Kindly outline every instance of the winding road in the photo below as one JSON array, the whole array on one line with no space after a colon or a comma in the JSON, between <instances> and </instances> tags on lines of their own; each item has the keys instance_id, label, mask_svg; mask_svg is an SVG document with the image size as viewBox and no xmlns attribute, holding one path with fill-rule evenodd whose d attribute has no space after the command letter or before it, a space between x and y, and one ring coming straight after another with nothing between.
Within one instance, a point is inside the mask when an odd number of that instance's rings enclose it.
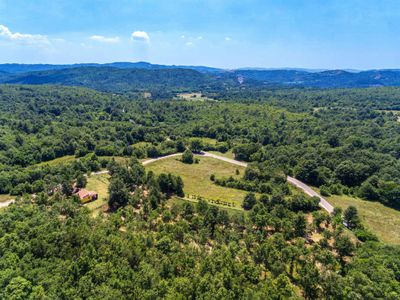
<instances>
[{"instance_id":1,"label":"winding road","mask_svg":"<svg viewBox=\"0 0 400 300\"><path fill-rule=\"evenodd\" d=\"M334 207L325 199L316 192L309 186L293 177L287 176L287 181L291 184L300 189L306 194L312 197L314 196L319 198L320 200L319 204L321 208L325 209L329 213L333 213ZM240 166L245 167L249 165L245 162L239 161L208 152L203 152L197 155L204 157L208 157L216 159ZM182 154L180 153L173 154L156 158L147 160L142 162L143 165L147 165L154 162L159 160L164 159L171 157L179 156Z\"/></svg>"},{"instance_id":2,"label":"winding road","mask_svg":"<svg viewBox=\"0 0 400 300\"><path fill-rule=\"evenodd\" d=\"M319 205L329 213L332 213L334 208L330 203L316 192L309 186L302 182L292 177L288 176L287 181L291 184L300 189L306 194L310 196L314 196L320 199ZM222 156L215 154L207 152L202 152L201 154L197 154L198 156L214 158L223 161L243 167L247 167L249 165L245 162L239 161ZM149 159L142 162L144 166L155 162L161 160L173 157L181 156L183 153L177 153L155 158ZM10 200L5 202L0 202L0 208L5 207L9 205L14 202L14 200ZM92 175L105 174L109 172L106 170L97 172L93 172Z\"/></svg>"}]
</instances>

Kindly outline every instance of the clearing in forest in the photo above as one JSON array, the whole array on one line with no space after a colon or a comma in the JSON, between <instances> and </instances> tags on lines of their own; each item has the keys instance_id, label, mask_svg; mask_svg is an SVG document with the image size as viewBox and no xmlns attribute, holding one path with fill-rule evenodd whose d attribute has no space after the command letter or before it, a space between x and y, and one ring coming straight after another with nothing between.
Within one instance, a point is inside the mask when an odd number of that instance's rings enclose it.
<instances>
[{"instance_id":1,"label":"clearing in forest","mask_svg":"<svg viewBox=\"0 0 400 300\"><path fill-rule=\"evenodd\" d=\"M177 94L177 98L180 99L188 101L196 101L215 100L211 98L209 98L205 96L200 92L196 93L181 93Z\"/></svg>"},{"instance_id":2,"label":"clearing in forest","mask_svg":"<svg viewBox=\"0 0 400 300\"><path fill-rule=\"evenodd\" d=\"M85 189L93 191L96 191L98 194L98 199L94 201L90 202L84 205L87 207L92 211L93 211L93 215L97 215L102 210L102 206L106 204L107 205L109 193L108 195L108 190L110 175L108 174L98 174L94 175L91 175L88 179L87 184Z\"/></svg>"},{"instance_id":3,"label":"clearing in forest","mask_svg":"<svg viewBox=\"0 0 400 300\"><path fill-rule=\"evenodd\" d=\"M237 178L243 175L245 168L212 158L206 157L201 157L195 156L201 160L198 164L186 164L181 162L179 157L173 157L157 161L146 166L146 170L151 170L157 174L164 173L171 173L182 177L184 184L185 197L192 196L200 196L208 200L219 200L231 203L233 202L236 208L240 208L244 197L246 195L246 191L239 190L231 188L222 187L215 184L210 180L210 177L213 173L217 178L233 176ZM237 168L239 171L239 175L236 175Z\"/></svg>"},{"instance_id":4,"label":"clearing in forest","mask_svg":"<svg viewBox=\"0 0 400 300\"><path fill-rule=\"evenodd\" d=\"M382 203L364 200L346 195L333 195L329 197L325 197L329 202L335 206L341 207L343 210L351 205L356 207L363 222L367 228L377 235L379 239L388 244L400 244L400 211L384 206Z\"/></svg>"}]
</instances>

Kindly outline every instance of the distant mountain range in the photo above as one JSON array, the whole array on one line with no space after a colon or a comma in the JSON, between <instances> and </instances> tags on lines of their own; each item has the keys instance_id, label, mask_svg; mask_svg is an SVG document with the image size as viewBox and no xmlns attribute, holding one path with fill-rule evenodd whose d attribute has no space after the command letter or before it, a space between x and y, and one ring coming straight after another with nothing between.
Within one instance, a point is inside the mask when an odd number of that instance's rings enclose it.
<instances>
[{"instance_id":1,"label":"distant mountain range","mask_svg":"<svg viewBox=\"0 0 400 300\"><path fill-rule=\"evenodd\" d=\"M0 64L0 83L15 84L51 84L83 86L105 91L124 92L150 89L187 90L214 89L246 86L273 87L300 87L323 88L358 88L382 86L400 86L400 70L371 70L367 71L343 70L278 69L246 68L245 69L227 70L202 66L173 66L153 64L145 62L113 62L115 63L97 64L92 63L65 65L35 64Z\"/></svg>"},{"instance_id":2,"label":"distant mountain range","mask_svg":"<svg viewBox=\"0 0 400 300\"><path fill-rule=\"evenodd\" d=\"M102 64L94 63L67 64L56 65L48 64L0 64L0 71L14 74L19 73L25 73L29 72L42 71L55 70L76 68L85 67L99 67L97 68L112 67L122 69L135 69L133 68L142 69L190 69L206 73L214 73L223 71L221 69L203 66L185 66L165 65L153 64L146 62L114 62L112 63L106 63Z\"/></svg>"}]
</instances>

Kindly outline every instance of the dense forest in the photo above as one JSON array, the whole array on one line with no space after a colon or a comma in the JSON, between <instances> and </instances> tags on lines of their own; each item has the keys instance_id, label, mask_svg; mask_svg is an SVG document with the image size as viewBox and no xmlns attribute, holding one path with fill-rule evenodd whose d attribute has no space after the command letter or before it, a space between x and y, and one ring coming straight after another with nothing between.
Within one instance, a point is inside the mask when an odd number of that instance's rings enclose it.
<instances>
[{"instance_id":1,"label":"dense forest","mask_svg":"<svg viewBox=\"0 0 400 300\"><path fill-rule=\"evenodd\" d=\"M167 174L155 175L145 171L135 158L128 165L122 165L110 160L107 165L112 177L110 187L110 204L114 211L106 217L93 218L87 209L80 206L78 199L65 188L51 196L40 192L33 200L26 196L0 215L0 251L2 258L0 275L1 297L8 299L69 299L73 298L110 299L152 299L156 298L177 299L241 299L296 299L302 296L308 299L322 298L331 299L370 298L397 299L400 291L398 279L399 249L378 244L372 236L365 243L356 245L344 230L340 210L332 216L317 210L317 204L309 205L305 198L286 200L277 195L264 195L254 201L249 214L231 213L201 201L194 205L189 202L168 204L167 199L173 194L182 193L179 179ZM361 228L355 215L349 217L349 212L345 212L345 221ZM317 242L309 238L315 232L324 237ZM313 223L308 223L305 214L312 212Z\"/></svg>"},{"instance_id":2,"label":"dense forest","mask_svg":"<svg viewBox=\"0 0 400 300\"><path fill-rule=\"evenodd\" d=\"M288 174L320 189L322 195L349 194L396 208L400 208L400 88L339 89L335 90L242 88L232 85L218 90L219 79L204 80L206 100L185 100L175 97L182 87L173 83L181 80L170 70L162 70L169 74L167 81L156 79L146 84L164 92L159 98L155 92L149 100L133 89L116 94L84 88L49 85L0 85L0 194L11 194L19 199L0 213L0 299L352 299L400 299L400 248L380 243L362 224L356 210L350 208L343 212L336 208L331 216L318 208L318 199L292 193L285 179ZM250 163L240 178L212 178L213 184L245 190L247 194L243 202L243 210L232 211L201 201L195 203L179 200L186 190L181 178L170 173L156 174L144 169L138 160L185 151L185 163L195 163L192 154L203 150L232 151L236 159ZM72 192L72 183L85 184L85 174L106 169L110 175L108 211L95 218ZM75 159L66 164L55 165L45 163L67 155ZM94 67L90 72L95 77L103 71ZM130 79L134 78L135 70L125 69ZM125 163L117 162L114 157L125 157ZM202 142L208 138L216 143Z\"/></svg>"},{"instance_id":3,"label":"dense forest","mask_svg":"<svg viewBox=\"0 0 400 300\"><path fill-rule=\"evenodd\" d=\"M218 144L213 146L226 151L231 147L237 159L258 163L296 177L309 184L320 187L323 193L356 194L366 199L378 201L397 208L400 200L400 141L399 124L392 110L399 105L398 90L391 88L370 90L371 94L382 93L381 98L385 98L387 107L383 107L383 102L377 110L370 95L362 107L353 99L358 92L361 100L369 90L353 90L347 94L342 90L316 93L311 91L304 101L304 106L313 106L316 97L323 97L322 93L327 94L326 101L306 112L297 112L286 107L286 103L292 103L293 92L276 92L273 97L280 99L275 101L268 97L263 101L248 102L220 101L197 102L176 100L168 101L131 100L123 96L100 93L86 89L54 87L4 86L0 89L2 111L0 117L1 130L0 161L3 170L0 174L0 192L18 194L31 191L28 183L33 184L42 177L26 173L39 169L35 164L67 155L84 156L92 152L99 156L123 156L154 157L176 152L179 145L185 137L206 137L218 140ZM139 142L150 142L153 146L142 149L132 146Z\"/></svg>"}]
</instances>

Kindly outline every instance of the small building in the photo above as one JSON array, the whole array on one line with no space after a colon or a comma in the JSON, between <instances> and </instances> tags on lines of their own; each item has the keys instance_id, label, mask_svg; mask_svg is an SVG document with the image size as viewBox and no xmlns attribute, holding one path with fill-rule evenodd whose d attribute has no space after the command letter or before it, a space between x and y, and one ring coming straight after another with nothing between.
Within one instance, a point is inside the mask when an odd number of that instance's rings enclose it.
<instances>
[{"instance_id":1,"label":"small building","mask_svg":"<svg viewBox=\"0 0 400 300\"><path fill-rule=\"evenodd\" d=\"M93 191L89 191L84 189L80 189L76 194L81 199L79 200L83 203L85 203L96 200L98 199L98 195L97 193Z\"/></svg>"}]
</instances>

